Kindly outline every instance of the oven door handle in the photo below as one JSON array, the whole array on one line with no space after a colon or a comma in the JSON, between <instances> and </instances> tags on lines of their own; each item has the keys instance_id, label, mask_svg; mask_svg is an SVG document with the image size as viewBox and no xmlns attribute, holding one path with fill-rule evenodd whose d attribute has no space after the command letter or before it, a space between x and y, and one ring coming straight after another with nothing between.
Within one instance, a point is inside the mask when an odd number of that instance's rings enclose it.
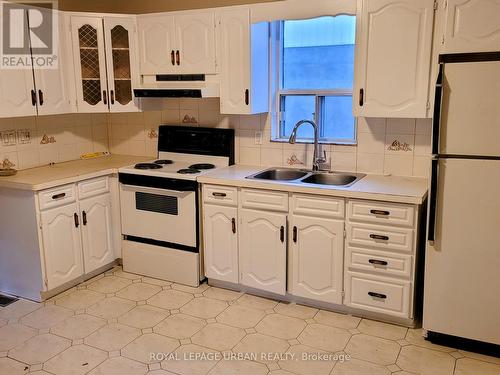
<instances>
[{"instance_id":1,"label":"oven door handle","mask_svg":"<svg viewBox=\"0 0 500 375\"><path fill-rule=\"evenodd\" d=\"M167 189L150 187L124 184L122 183L122 187L127 190L135 192L142 192L161 195L170 195L180 197L182 197L191 193L195 192L191 190L183 190Z\"/></svg>"}]
</instances>

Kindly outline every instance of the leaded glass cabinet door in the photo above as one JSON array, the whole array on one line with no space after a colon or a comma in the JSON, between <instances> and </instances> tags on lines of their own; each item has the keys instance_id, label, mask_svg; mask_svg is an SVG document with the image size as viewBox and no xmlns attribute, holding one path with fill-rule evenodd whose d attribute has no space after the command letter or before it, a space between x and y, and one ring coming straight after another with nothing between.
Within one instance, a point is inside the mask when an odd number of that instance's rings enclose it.
<instances>
[{"instance_id":1,"label":"leaded glass cabinet door","mask_svg":"<svg viewBox=\"0 0 500 375\"><path fill-rule=\"evenodd\" d=\"M78 112L108 112L108 101L109 97L106 76L106 69L105 50L102 18L92 17L71 17L72 33L74 54L77 102Z\"/></svg>"},{"instance_id":2,"label":"leaded glass cabinet door","mask_svg":"<svg viewBox=\"0 0 500 375\"><path fill-rule=\"evenodd\" d=\"M137 75L137 70L135 20L127 18L120 18L104 17L104 27L106 47L106 57L108 77L108 83L110 98L109 105L110 111L115 112L124 111L129 112L138 110L133 93L134 80Z\"/></svg>"}]
</instances>

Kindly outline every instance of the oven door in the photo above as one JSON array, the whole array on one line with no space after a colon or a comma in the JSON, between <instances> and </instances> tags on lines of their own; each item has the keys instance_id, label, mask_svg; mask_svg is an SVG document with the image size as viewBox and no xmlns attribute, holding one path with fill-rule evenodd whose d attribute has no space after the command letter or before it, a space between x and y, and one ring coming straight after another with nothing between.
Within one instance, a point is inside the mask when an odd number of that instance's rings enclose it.
<instances>
[{"instance_id":1,"label":"oven door","mask_svg":"<svg viewBox=\"0 0 500 375\"><path fill-rule=\"evenodd\" d=\"M120 192L122 227L122 234L128 236L186 246L197 250L196 188L191 189L181 188L174 181L170 190L168 180L163 179L162 187L139 186L148 181L146 176L144 179L134 178L135 184L124 183L121 177Z\"/></svg>"}]
</instances>

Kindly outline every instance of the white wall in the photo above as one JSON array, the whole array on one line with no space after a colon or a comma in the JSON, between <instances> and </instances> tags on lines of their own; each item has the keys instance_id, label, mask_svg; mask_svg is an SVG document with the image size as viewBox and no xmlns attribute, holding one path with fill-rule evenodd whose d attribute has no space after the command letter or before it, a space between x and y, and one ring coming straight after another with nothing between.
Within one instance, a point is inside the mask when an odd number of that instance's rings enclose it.
<instances>
[{"instance_id":1,"label":"white wall","mask_svg":"<svg viewBox=\"0 0 500 375\"><path fill-rule=\"evenodd\" d=\"M182 124L182 120L186 115L197 120L196 125L232 128L236 129L236 161L240 164L270 166L290 166L287 161L294 155L305 164L293 167L311 167L312 153L312 145L280 143L270 142L270 119L267 114L251 116L227 116L219 114L219 99L157 99L144 113L111 114L109 123L110 149L111 153L128 153L153 157L157 154L156 146L157 138L151 138L151 130L157 131L158 124ZM323 146L332 162L331 170L355 171L373 173L388 173L407 176L428 176L430 160L431 120L399 119L366 119L360 118L358 126L358 146L349 146L327 145ZM395 140L408 144L407 150L393 151L387 149ZM255 144L255 134L258 130L263 132L263 145Z\"/></svg>"}]
</instances>

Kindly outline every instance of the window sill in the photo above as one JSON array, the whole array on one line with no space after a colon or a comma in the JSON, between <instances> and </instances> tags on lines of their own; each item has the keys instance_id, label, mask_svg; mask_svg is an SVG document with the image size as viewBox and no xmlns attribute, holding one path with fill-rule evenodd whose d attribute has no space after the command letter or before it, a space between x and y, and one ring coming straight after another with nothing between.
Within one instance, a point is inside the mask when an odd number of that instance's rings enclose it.
<instances>
[{"instance_id":1,"label":"window sill","mask_svg":"<svg viewBox=\"0 0 500 375\"><path fill-rule=\"evenodd\" d=\"M357 145L357 141L335 141L321 140L317 143L327 145L340 145L351 146L355 146ZM287 138L276 138L274 139L270 139L270 142L277 143L289 143L289 139ZM294 143L299 144L312 144L315 142L312 140L306 140L302 139L302 140L299 139Z\"/></svg>"}]
</instances>

